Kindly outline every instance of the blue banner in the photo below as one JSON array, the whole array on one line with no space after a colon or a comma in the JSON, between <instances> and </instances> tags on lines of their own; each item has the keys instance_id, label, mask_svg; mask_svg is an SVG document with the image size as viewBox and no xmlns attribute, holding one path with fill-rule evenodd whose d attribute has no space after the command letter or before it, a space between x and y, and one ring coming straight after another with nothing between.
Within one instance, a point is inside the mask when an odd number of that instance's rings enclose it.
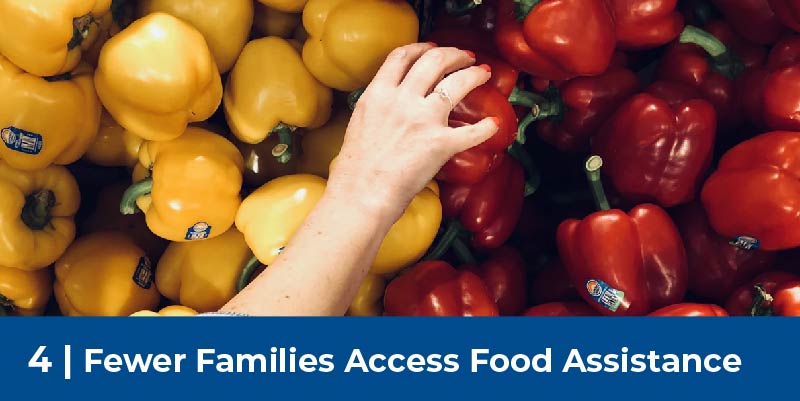
<instances>
[{"instance_id":1,"label":"blue banner","mask_svg":"<svg viewBox=\"0 0 800 401\"><path fill-rule=\"evenodd\" d=\"M307 318L156 318L8 318L0 320L4 343L0 351L0 375L4 399L165 399L257 398L262 399L393 399L412 400L437 398L492 399L602 399L673 400L677 397L729 399L795 394L800 349L797 345L800 318Z\"/></svg>"}]
</instances>

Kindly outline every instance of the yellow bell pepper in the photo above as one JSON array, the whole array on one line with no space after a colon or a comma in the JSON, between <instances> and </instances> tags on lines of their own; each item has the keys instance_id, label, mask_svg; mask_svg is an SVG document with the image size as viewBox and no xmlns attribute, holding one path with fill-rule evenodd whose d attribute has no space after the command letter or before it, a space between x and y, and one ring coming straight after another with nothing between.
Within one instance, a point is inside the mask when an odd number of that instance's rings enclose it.
<instances>
[{"instance_id":1,"label":"yellow bell pepper","mask_svg":"<svg viewBox=\"0 0 800 401\"><path fill-rule=\"evenodd\" d=\"M25 316L33 316L42 315L53 292L52 269L43 269L35 271L26 271L13 268L0 266L0 315Z\"/></svg>"},{"instance_id":2,"label":"yellow bell pepper","mask_svg":"<svg viewBox=\"0 0 800 401\"><path fill-rule=\"evenodd\" d=\"M290 239L302 225L308 215L322 196L326 186L325 180L315 175L289 175L277 178L260 187L243 200L236 217L236 228L244 234L246 242L260 262L268 267L281 252Z\"/></svg>"},{"instance_id":3,"label":"yellow bell pepper","mask_svg":"<svg viewBox=\"0 0 800 401\"><path fill-rule=\"evenodd\" d=\"M175 242L170 244L157 266L155 280L161 294L172 301L202 312L210 312L218 310L236 294L236 287L244 266L252 256L244 237L237 229L232 228L222 235L206 241L182 243Z\"/></svg>"},{"instance_id":4,"label":"yellow bell pepper","mask_svg":"<svg viewBox=\"0 0 800 401\"><path fill-rule=\"evenodd\" d=\"M288 151L295 128L316 128L325 124L330 117L332 102L332 91L318 82L305 68L299 53L289 41L276 37L267 37L248 42L227 80L223 101L225 116L234 135L245 143L256 144L262 141L270 135L278 135L282 143L273 150L273 155L285 164L292 158Z\"/></svg>"},{"instance_id":5,"label":"yellow bell pepper","mask_svg":"<svg viewBox=\"0 0 800 401\"><path fill-rule=\"evenodd\" d=\"M291 13L298 13L302 11L308 0L256 0L260 3L264 5L284 12Z\"/></svg>"},{"instance_id":6,"label":"yellow bell pepper","mask_svg":"<svg viewBox=\"0 0 800 401\"><path fill-rule=\"evenodd\" d=\"M0 37L0 53L24 70L38 76L50 76L59 75L73 70L79 63L82 51L92 45L92 41L97 38L97 21L109 12L111 0L15 0L0 2L0 25L4 33Z\"/></svg>"},{"instance_id":7,"label":"yellow bell pepper","mask_svg":"<svg viewBox=\"0 0 800 401\"><path fill-rule=\"evenodd\" d=\"M111 7L111 11L99 19L95 21L96 27L97 37L88 48L83 51L82 60L96 68L100 53L107 41L135 20L134 9L134 2L124 0L119 1L112 1Z\"/></svg>"},{"instance_id":8,"label":"yellow bell pepper","mask_svg":"<svg viewBox=\"0 0 800 401\"><path fill-rule=\"evenodd\" d=\"M140 247L145 251L152 263L156 264L170 242L157 236L150 231L147 225L143 214L126 215L120 214L119 207L125 190L131 185L127 182L123 181L108 185L101 189L96 199L96 205L93 209L93 213L79 224L79 237L90 233L102 231L118 231L127 235ZM144 174L141 178L147 178ZM144 173L148 172L144 168Z\"/></svg>"},{"instance_id":9,"label":"yellow bell pepper","mask_svg":"<svg viewBox=\"0 0 800 401\"><path fill-rule=\"evenodd\" d=\"M364 317L379 316L383 315L383 305L382 301L386 285L386 279L379 275L369 272L362 282L357 293L350 306L347 312L347 316L360 316Z\"/></svg>"},{"instance_id":10,"label":"yellow bell pepper","mask_svg":"<svg viewBox=\"0 0 800 401\"><path fill-rule=\"evenodd\" d=\"M302 154L299 158L297 169L298 173L312 174L325 178L329 176L329 166L333 160L339 154L344 140L345 134L350 118L351 112L347 109L341 108L330 120L327 124L322 127L304 132L301 141Z\"/></svg>"},{"instance_id":11,"label":"yellow bell pepper","mask_svg":"<svg viewBox=\"0 0 800 401\"><path fill-rule=\"evenodd\" d=\"M146 310L136 312L130 315L132 317L182 317L194 316L198 314L198 311L188 307L180 305L171 305L161 309L157 312Z\"/></svg>"},{"instance_id":12,"label":"yellow bell pepper","mask_svg":"<svg viewBox=\"0 0 800 401\"><path fill-rule=\"evenodd\" d=\"M251 188L257 188L271 180L282 176L296 173L297 169L297 165L300 158L293 157L286 163L281 163L273 155L273 149L281 143L280 139L278 135L272 135L268 137L263 141L257 144L249 144L240 140L233 135L228 138L236 145L243 157L244 161L244 181L245 185ZM296 153L300 145L297 140L289 144L290 147L288 151L292 154Z\"/></svg>"},{"instance_id":13,"label":"yellow bell pepper","mask_svg":"<svg viewBox=\"0 0 800 401\"><path fill-rule=\"evenodd\" d=\"M109 39L101 51L95 76L96 90L105 108L122 127L147 140L160 141L170 140L178 137L185 131L189 123L203 121L211 117L220 104L222 93L221 78L214 60L202 34L191 25L166 13L155 12L137 20L118 34Z\"/></svg>"},{"instance_id":14,"label":"yellow bell pepper","mask_svg":"<svg viewBox=\"0 0 800 401\"><path fill-rule=\"evenodd\" d=\"M155 309L160 301L160 295L154 282L151 262L142 249L137 246L127 235L112 231L93 233L77 239L55 264L55 279L54 289L55 297L62 314L66 316L127 316L138 311Z\"/></svg>"},{"instance_id":15,"label":"yellow bell pepper","mask_svg":"<svg viewBox=\"0 0 800 401\"><path fill-rule=\"evenodd\" d=\"M51 166L43 170L27 172L14 169L4 161L0 160L0 266L11 267L29 271L41 269L47 267L63 254L75 237L74 216L80 205L80 194L78 184L72 175L66 168L59 166Z\"/></svg>"},{"instance_id":16,"label":"yellow bell pepper","mask_svg":"<svg viewBox=\"0 0 800 401\"><path fill-rule=\"evenodd\" d=\"M419 20L412 6L405 1L389 0L309 0L303 12L303 24L310 37L303 48L303 59L310 72L326 86L342 91L352 91L365 86L371 81L389 53L397 47L417 42L419 33Z\"/></svg>"},{"instance_id":17,"label":"yellow bell pepper","mask_svg":"<svg viewBox=\"0 0 800 401\"><path fill-rule=\"evenodd\" d=\"M105 167L133 167L138 161L138 152L144 140L121 127L108 113L104 111L101 116L99 128L96 138L84 155L85 159L94 164Z\"/></svg>"},{"instance_id":18,"label":"yellow bell pepper","mask_svg":"<svg viewBox=\"0 0 800 401\"><path fill-rule=\"evenodd\" d=\"M241 198L243 159L235 146L222 136L199 127L189 127L184 134L173 140L144 142L139 153L139 164L150 168L151 176L131 186L125 193L120 205L120 211L124 214L136 214L136 206L145 213L147 225L154 234L173 242L181 242L210 239L223 234L232 226Z\"/></svg>"},{"instance_id":19,"label":"yellow bell pepper","mask_svg":"<svg viewBox=\"0 0 800 401\"><path fill-rule=\"evenodd\" d=\"M91 67L82 62L74 71L57 77L43 78L25 72L0 55L0 141L0 157L16 168L26 170L42 170L51 164L68 165L80 159L92 143L97 133L101 111L101 105L95 93Z\"/></svg>"},{"instance_id":20,"label":"yellow bell pepper","mask_svg":"<svg viewBox=\"0 0 800 401\"><path fill-rule=\"evenodd\" d=\"M261 37L274 36L285 38L291 38L295 30L300 24L301 18L301 14L297 13L290 13L278 10L267 6L259 2L255 2L255 9L253 25L254 32Z\"/></svg>"},{"instance_id":21,"label":"yellow bell pepper","mask_svg":"<svg viewBox=\"0 0 800 401\"><path fill-rule=\"evenodd\" d=\"M138 5L138 15L143 16L156 12L164 12L184 20L199 30L204 36L213 55L220 73L224 73L231 69L248 39L253 22L254 8L252 0L139 0Z\"/></svg>"}]
</instances>

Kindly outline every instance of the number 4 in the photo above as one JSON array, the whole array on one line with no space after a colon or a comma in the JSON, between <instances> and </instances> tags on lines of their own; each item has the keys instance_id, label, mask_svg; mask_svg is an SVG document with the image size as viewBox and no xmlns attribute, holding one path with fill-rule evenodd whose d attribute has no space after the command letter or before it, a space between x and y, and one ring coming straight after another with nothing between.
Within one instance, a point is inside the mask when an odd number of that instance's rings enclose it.
<instances>
[{"instance_id":1,"label":"number 4","mask_svg":"<svg viewBox=\"0 0 800 401\"><path fill-rule=\"evenodd\" d=\"M45 346L40 346L35 353L31 358L28 363L28 367L33 368L40 368L43 373L48 373L49 369L53 364L49 362L49 358L41 356L47 347Z\"/></svg>"}]
</instances>

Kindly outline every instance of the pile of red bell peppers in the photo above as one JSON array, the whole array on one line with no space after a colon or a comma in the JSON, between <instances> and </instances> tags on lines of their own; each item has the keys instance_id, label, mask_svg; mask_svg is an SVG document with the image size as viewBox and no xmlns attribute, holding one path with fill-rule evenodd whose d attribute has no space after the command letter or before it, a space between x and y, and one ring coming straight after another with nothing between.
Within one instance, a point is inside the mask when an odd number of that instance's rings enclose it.
<instances>
[{"instance_id":1,"label":"pile of red bell peppers","mask_svg":"<svg viewBox=\"0 0 800 401\"><path fill-rule=\"evenodd\" d=\"M385 316L800 316L800 78L800 0L445 0L428 22L425 40L474 52L479 63L491 66L492 80L469 95L451 114L452 126L473 123L489 116L500 118L501 130L487 142L455 156L438 174L445 221L436 242L423 261L403 272L389 283L384 296Z\"/></svg>"}]
</instances>

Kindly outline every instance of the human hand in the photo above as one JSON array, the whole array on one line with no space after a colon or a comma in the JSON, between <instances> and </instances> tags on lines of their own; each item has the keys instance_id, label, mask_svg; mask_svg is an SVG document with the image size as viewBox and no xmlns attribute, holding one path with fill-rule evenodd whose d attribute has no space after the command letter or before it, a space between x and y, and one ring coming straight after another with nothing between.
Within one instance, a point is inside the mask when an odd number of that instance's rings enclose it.
<instances>
[{"instance_id":1,"label":"human hand","mask_svg":"<svg viewBox=\"0 0 800 401\"><path fill-rule=\"evenodd\" d=\"M430 43L418 43L398 48L390 54L377 74L360 98L351 117L341 151L331 171L328 184L330 191L360 202L362 207L366 207L394 221L400 217L415 195L429 183L445 163L456 154L484 142L498 131L498 124L495 118L487 118L475 124L452 128L448 126L448 117L453 108L475 88L487 82L491 75L488 66L474 66L475 56L469 52L450 47L439 48Z\"/></svg>"}]
</instances>

